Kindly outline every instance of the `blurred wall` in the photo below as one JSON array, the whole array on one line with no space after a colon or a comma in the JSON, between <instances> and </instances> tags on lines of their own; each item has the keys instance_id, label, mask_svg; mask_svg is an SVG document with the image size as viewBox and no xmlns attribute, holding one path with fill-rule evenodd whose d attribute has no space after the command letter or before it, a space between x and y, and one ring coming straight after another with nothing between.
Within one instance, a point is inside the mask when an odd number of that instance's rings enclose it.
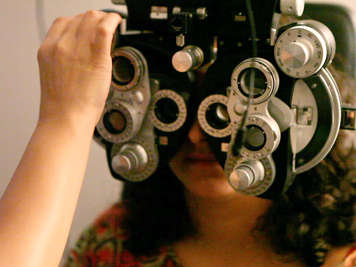
<instances>
[{"instance_id":1,"label":"blurred wall","mask_svg":"<svg viewBox=\"0 0 356 267\"><path fill-rule=\"evenodd\" d=\"M38 71L36 59L37 50L40 44L40 39L38 27L36 20L36 0L28 0L10 1L2 1L0 16L0 20L2 40L0 44L0 105L1 123L0 146L1 150L0 157L0 168L1 172L0 185L0 195L3 193L18 163L36 124L38 111L40 93ZM93 142L84 184L80 197L68 243L68 247L72 246L80 233L98 214L117 200L121 189L121 184L112 178L107 167L104 150ZM37 0L43 8L39 10L43 17L42 29L46 31L54 19L59 16L73 15L91 9L116 8L109 0L79 0L73 1L67 0L55 1ZM348 0L338 0L330 1L314 0L310 2L323 2L343 4L354 11L354 20L356 23L356 2Z\"/></svg>"}]
</instances>

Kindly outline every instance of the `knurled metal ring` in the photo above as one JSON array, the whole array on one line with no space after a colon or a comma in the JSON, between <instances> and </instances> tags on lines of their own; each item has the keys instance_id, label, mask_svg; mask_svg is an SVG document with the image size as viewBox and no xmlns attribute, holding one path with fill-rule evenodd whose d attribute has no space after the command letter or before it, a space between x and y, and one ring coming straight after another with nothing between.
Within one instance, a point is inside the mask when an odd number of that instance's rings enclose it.
<instances>
[{"instance_id":1,"label":"knurled metal ring","mask_svg":"<svg viewBox=\"0 0 356 267\"><path fill-rule=\"evenodd\" d=\"M214 94L216 95L211 95L204 99L199 106L198 111L198 120L201 127L206 133L214 137L221 138L225 137L231 134L231 125L229 122L228 126L222 129L217 129L212 127L207 120L206 115L206 113L210 106L217 103L220 104L227 106L228 100L226 96L218 94Z\"/></svg>"},{"instance_id":2,"label":"knurled metal ring","mask_svg":"<svg viewBox=\"0 0 356 267\"><path fill-rule=\"evenodd\" d=\"M187 116L187 107L184 98L180 95L174 91L169 89L163 89L155 93L152 98L152 102L150 110L150 118L154 126L158 129L165 132L172 132L177 130L182 127L186 120ZM169 99L174 101L178 108L178 117L174 122L170 123L165 123L160 120L157 116L155 112L155 108L158 101L165 98Z\"/></svg>"}]
</instances>

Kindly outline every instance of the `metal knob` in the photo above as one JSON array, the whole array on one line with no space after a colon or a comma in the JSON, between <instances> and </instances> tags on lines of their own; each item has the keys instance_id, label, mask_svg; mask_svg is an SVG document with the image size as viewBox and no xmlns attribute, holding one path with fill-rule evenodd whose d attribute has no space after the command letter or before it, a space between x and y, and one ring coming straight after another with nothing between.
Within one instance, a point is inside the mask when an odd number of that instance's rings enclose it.
<instances>
[{"instance_id":1,"label":"metal knob","mask_svg":"<svg viewBox=\"0 0 356 267\"><path fill-rule=\"evenodd\" d=\"M255 161L248 161L241 164L236 168L233 170L229 178L229 181L232 187L236 190L246 190L252 187L258 183L259 182L263 180L265 173L263 164L259 161L253 160Z\"/></svg>"},{"instance_id":2,"label":"metal knob","mask_svg":"<svg viewBox=\"0 0 356 267\"><path fill-rule=\"evenodd\" d=\"M303 0L281 0L280 3L280 5L281 13L285 15L300 16L302 15L304 11L305 1Z\"/></svg>"},{"instance_id":3,"label":"metal knob","mask_svg":"<svg viewBox=\"0 0 356 267\"><path fill-rule=\"evenodd\" d=\"M112 159L112 168L113 168L115 172L119 173L132 172L136 172L144 169L148 161L148 157L147 153L143 147L141 145L137 144L124 144L126 145L122 146L117 155L115 155Z\"/></svg>"},{"instance_id":4,"label":"metal knob","mask_svg":"<svg viewBox=\"0 0 356 267\"><path fill-rule=\"evenodd\" d=\"M173 55L172 60L172 64L175 69L179 72L188 72L188 71L196 69L200 67L204 60L204 54L201 48L200 48L196 46L188 46L184 48L184 49L177 52Z\"/></svg>"},{"instance_id":5,"label":"metal knob","mask_svg":"<svg viewBox=\"0 0 356 267\"><path fill-rule=\"evenodd\" d=\"M312 47L308 47L308 45L302 42L294 42L292 43L291 43L287 46L281 52L281 58L285 64L289 67L293 69L299 69L303 67L307 64L310 59L312 52Z\"/></svg>"}]
</instances>

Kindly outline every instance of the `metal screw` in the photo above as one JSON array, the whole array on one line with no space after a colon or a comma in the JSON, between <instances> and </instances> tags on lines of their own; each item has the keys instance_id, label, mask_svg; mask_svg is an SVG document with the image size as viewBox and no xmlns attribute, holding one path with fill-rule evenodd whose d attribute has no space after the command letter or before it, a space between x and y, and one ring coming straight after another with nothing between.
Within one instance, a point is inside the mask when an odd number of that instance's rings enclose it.
<instances>
[{"instance_id":1,"label":"metal screw","mask_svg":"<svg viewBox=\"0 0 356 267\"><path fill-rule=\"evenodd\" d=\"M173 8L172 13L175 14L179 14L181 11L181 7L176 6L176 7Z\"/></svg>"},{"instance_id":2,"label":"metal screw","mask_svg":"<svg viewBox=\"0 0 356 267\"><path fill-rule=\"evenodd\" d=\"M185 43L185 38L184 34L181 34L177 36L176 39L176 45L180 47L184 47Z\"/></svg>"},{"instance_id":3,"label":"metal screw","mask_svg":"<svg viewBox=\"0 0 356 267\"><path fill-rule=\"evenodd\" d=\"M207 11L205 7L200 7L202 8L197 8L196 12L199 18L199 19L203 20L208 16Z\"/></svg>"}]
</instances>

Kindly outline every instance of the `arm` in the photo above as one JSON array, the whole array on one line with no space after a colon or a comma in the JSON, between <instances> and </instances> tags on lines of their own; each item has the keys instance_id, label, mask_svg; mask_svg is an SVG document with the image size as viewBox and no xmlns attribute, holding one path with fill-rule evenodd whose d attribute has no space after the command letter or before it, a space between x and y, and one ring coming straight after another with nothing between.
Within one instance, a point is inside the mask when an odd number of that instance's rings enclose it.
<instances>
[{"instance_id":1,"label":"arm","mask_svg":"<svg viewBox=\"0 0 356 267\"><path fill-rule=\"evenodd\" d=\"M340 247L331 249L328 253L325 262L322 266L323 267L351 267L356 266L356 260L355 262L356 257L355 248L355 244L353 245Z\"/></svg>"},{"instance_id":2,"label":"arm","mask_svg":"<svg viewBox=\"0 0 356 267\"><path fill-rule=\"evenodd\" d=\"M85 172L93 131L104 107L111 80L111 60L110 51L113 34L120 20L117 14L92 11L73 17L56 19L38 53L41 81L41 102L39 119L36 128L21 160L0 202L0 238L1 242L0 259L0 267L50 267L58 266L69 232Z\"/></svg>"}]
</instances>

